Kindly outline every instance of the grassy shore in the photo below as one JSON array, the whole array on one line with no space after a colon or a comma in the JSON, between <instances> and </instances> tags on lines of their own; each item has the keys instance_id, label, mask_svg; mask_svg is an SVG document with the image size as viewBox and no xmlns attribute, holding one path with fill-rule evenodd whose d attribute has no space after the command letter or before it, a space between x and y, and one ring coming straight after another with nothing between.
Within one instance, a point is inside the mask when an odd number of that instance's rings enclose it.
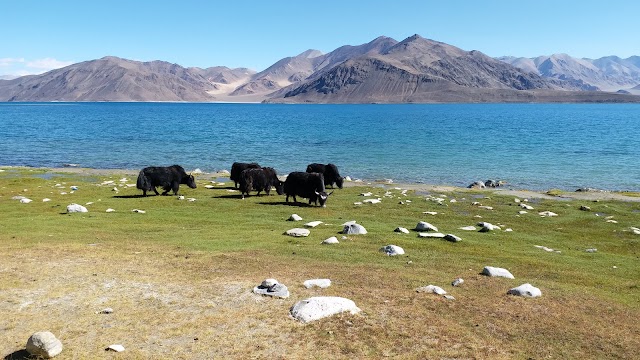
<instances>
[{"instance_id":1,"label":"grassy shore","mask_svg":"<svg viewBox=\"0 0 640 360\"><path fill-rule=\"evenodd\" d=\"M611 359L636 357L640 344L640 236L629 229L640 226L640 203L632 201L526 196L534 209L523 215L515 197L524 202L527 192L518 193L376 184L346 187L333 193L326 208L284 203L284 196L251 196L242 201L230 182L203 174L197 177L198 189L181 188L181 194L196 201L167 196L139 197L133 172L3 168L0 180L0 356L18 357L32 332L50 330L64 343L61 359L120 358L124 359L299 358L478 358L482 359L555 358ZM299 300L318 295L342 296L351 299L364 311L357 315L339 315L304 325L288 317L289 308ZM458 243L393 232L399 226L411 229L421 220L464 239ZM289 287L290 299L275 299L253 295L251 289L266 278L275 278ZM285 221L294 212L306 221L324 221L305 238L283 236L284 231L303 224ZM505 294L508 289L528 282L542 290L542 298L526 299ZM370 232L341 239L342 223L355 219ZM490 278L479 274L485 265L510 269L516 279ZM455 297L455 301L414 291L427 284L439 285ZM458 229L482 221L502 226L503 230L484 233ZM304 289L303 280L329 277L333 285L327 289ZM378 248L390 244L401 246L407 255L388 258ZM353 205L369 191L383 200L380 204ZM65 214L71 202L87 206L89 213ZM103 351L110 344L123 344L127 351L116 354ZM340 245L320 245L329 236L338 236ZM452 279L464 277L463 286L451 287ZM553 211L558 217L540 217L540 211ZM12 197L24 196L34 201L24 204ZM534 246L545 246L561 252L548 252ZM110 306L112 314L96 313Z\"/></svg>"}]
</instances>

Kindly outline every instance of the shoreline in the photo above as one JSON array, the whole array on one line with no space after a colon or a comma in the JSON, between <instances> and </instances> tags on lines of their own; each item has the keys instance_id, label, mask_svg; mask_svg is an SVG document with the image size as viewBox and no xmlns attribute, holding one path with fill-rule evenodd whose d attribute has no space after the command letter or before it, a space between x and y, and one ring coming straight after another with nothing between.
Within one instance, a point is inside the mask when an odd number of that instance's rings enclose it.
<instances>
[{"instance_id":1,"label":"shoreline","mask_svg":"<svg viewBox=\"0 0 640 360\"><path fill-rule=\"evenodd\" d=\"M471 189L464 187L449 185L442 185L418 183L399 183L380 180L362 180L360 181L345 181L344 186L348 187L361 186L380 186L397 187L418 192L479 192L523 198L532 198L554 200L560 201L565 200L601 201L610 200L632 202L640 202L640 196L633 196L627 195L623 192L615 191L602 190L579 192L561 192L556 195L550 195L546 192L522 189L491 188L479 189ZM65 173L83 175L100 175L104 176L113 175L123 175L136 176L140 170L128 169L101 169L78 167L73 166L53 168L43 167L13 166L0 166L0 169L17 169L36 170L60 173ZM195 174L200 177L206 177L211 179L230 176L222 172L204 172Z\"/></svg>"}]
</instances>

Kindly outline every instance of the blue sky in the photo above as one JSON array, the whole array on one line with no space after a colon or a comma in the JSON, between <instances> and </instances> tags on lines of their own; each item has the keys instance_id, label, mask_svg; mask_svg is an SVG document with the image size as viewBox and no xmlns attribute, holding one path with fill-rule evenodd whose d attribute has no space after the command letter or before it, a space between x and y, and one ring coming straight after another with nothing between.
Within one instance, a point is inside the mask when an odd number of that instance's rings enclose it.
<instances>
[{"instance_id":1,"label":"blue sky","mask_svg":"<svg viewBox=\"0 0 640 360\"><path fill-rule=\"evenodd\" d=\"M399 41L416 33L424 37L447 43L468 50L479 50L490 56L509 55L531 57L564 52L572 56L595 58L611 55L626 57L640 54L640 1L630 0L571 0L505 1L499 0L399 1L276 1L173 1L111 0L107 1L73 0L1 0L0 5L0 75L23 75L43 72L57 67L110 55L141 61L162 60L185 66L208 67L212 66L247 67L260 71L286 56L293 56L311 48L329 52L342 45L358 45L368 42L381 35L389 36Z\"/></svg>"}]
</instances>

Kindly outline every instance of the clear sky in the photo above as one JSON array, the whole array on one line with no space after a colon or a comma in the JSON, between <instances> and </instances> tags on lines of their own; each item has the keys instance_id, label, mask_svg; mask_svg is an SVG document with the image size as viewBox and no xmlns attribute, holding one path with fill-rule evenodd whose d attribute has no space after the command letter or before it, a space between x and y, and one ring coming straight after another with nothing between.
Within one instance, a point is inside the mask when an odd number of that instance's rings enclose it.
<instances>
[{"instance_id":1,"label":"clear sky","mask_svg":"<svg viewBox=\"0 0 640 360\"><path fill-rule=\"evenodd\" d=\"M530 57L563 52L575 57L597 58L614 54L623 58L640 54L640 0L546 0L528 1L506 0L470 0L352 1L348 0L298 1L258 0L254 1L136 0L0 0L0 75L21 75L39 73L73 63L100 58L109 55L140 61L162 60L188 67L195 66L203 68L213 66L246 67L260 71L282 58L296 55L308 49L316 49L326 53L342 45L360 45L384 34L399 41L414 34L453 45L466 50L479 50L490 56L508 55Z\"/></svg>"}]
</instances>

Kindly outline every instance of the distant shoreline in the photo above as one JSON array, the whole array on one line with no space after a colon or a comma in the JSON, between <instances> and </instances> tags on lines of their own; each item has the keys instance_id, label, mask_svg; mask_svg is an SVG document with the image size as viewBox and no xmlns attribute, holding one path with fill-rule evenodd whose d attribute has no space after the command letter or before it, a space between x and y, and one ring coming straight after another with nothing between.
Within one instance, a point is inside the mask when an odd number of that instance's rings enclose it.
<instances>
[{"instance_id":1,"label":"distant shoreline","mask_svg":"<svg viewBox=\"0 0 640 360\"><path fill-rule=\"evenodd\" d=\"M512 196L520 198L533 198L553 200L568 200L601 201L611 200L633 202L640 202L640 196L633 196L625 195L624 192L603 190L580 192L562 192L558 195L550 195L545 192L529 190L519 190L499 188L472 189L450 185L441 185L418 183L402 183L388 182L377 180L360 180L358 181L346 181L343 185L347 187L362 186L378 186L383 185L389 187L394 187L421 192L484 192L488 194L494 193L500 195ZM43 167L13 166L8 166L0 165L0 169L4 170L9 169L16 169L37 170L58 173L65 173L83 175L98 175L102 176L119 175L137 176L140 170L130 169L104 169L86 168L73 166L53 168ZM196 175L210 179L229 176L223 172L203 172Z\"/></svg>"}]
</instances>

